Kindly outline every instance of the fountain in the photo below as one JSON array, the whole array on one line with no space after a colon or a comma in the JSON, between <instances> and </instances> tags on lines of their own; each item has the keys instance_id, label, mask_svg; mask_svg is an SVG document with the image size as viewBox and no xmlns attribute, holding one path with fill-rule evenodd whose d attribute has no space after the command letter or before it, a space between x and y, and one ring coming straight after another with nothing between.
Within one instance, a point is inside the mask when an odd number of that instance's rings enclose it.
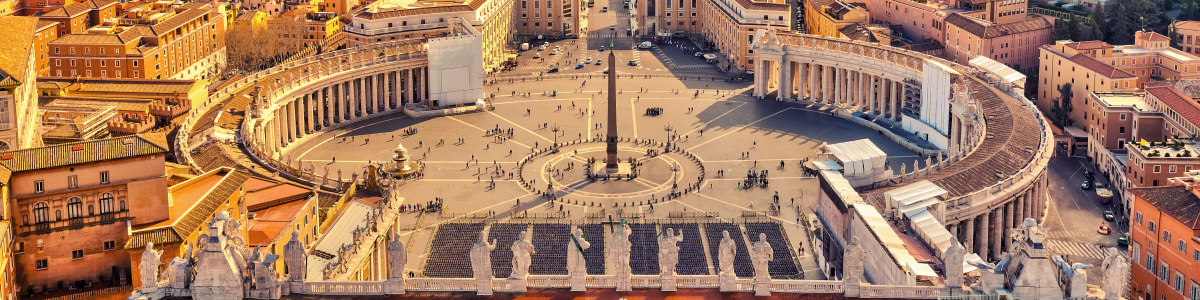
<instances>
[{"instance_id":1,"label":"fountain","mask_svg":"<svg viewBox=\"0 0 1200 300\"><path fill-rule=\"evenodd\" d=\"M410 155L407 149L402 144L398 144L394 150L393 163L390 165L383 167L383 171L394 178L399 178L421 171L421 165L409 162Z\"/></svg>"}]
</instances>

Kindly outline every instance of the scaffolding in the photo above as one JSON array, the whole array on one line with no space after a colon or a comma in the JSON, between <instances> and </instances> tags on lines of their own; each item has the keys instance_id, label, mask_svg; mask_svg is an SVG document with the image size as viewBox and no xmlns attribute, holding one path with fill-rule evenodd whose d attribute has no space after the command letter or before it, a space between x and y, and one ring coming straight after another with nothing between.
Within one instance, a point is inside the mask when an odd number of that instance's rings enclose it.
<instances>
[{"instance_id":1,"label":"scaffolding","mask_svg":"<svg viewBox=\"0 0 1200 300\"><path fill-rule=\"evenodd\" d=\"M42 123L44 131L43 138L46 144L56 144L73 142L92 139L104 138L109 136L108 123L117 115L116 104L96 104L74 103L62 101L54 101L42 107L43 114Z\"/></svg>"}]
</instances>

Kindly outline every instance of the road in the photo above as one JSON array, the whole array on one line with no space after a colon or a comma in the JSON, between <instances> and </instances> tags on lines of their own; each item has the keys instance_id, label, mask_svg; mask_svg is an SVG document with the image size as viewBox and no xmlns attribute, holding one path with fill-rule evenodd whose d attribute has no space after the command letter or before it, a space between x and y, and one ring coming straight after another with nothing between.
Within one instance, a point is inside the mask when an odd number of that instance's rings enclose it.
<instances>
[{"instance_id":1,"label":"road","mask_svg":"<svg viewBox=\"0 0 1200 300\"><path fill-rule=\"evenodd\" d=\"M1047 240L1046 245L1053 253L1070 255L1070 261L1098 265L1108 247L1118 247L1116 242L1118 238L1126 236L1127 228L1119 227L1113 221L1105 221L1103 217L1104 211L1114 209L1108 204L1101 203L1094 189L1082 190L1080 186L1085 179L1083 170L1096 171L1082 158L1054 157L1049 164L1049 188L1048 192L1049 204L1043 224L1047 232ZM1106 224L1113 229L1112 235L1102 235L1097 232L1101 223ZM1101 176L1096 176L1098 181L1108 187L1108 182ZM1120 251L1127 251L1127 247L1119 246Z\"/></svg>"}]
</instances>

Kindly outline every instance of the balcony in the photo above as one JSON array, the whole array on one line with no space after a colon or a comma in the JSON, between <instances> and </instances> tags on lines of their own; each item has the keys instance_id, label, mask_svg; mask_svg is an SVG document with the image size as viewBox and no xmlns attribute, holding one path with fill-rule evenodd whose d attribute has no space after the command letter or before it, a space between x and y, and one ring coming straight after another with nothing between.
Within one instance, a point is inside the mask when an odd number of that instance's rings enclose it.
<instances>
[{"instance_id":1,"label":"balcony","mask_svg":"<svg viewBox=\"0 0 1200 300\"><path fill-rule=\"evenodd\" d=\"M66 230L71 230L78 229L90 226L105 225L132 219L129 215L128 210L63 220L18 226L18 235L22 237L33 235L37 235Z\"/></svg>"}]
</instances>

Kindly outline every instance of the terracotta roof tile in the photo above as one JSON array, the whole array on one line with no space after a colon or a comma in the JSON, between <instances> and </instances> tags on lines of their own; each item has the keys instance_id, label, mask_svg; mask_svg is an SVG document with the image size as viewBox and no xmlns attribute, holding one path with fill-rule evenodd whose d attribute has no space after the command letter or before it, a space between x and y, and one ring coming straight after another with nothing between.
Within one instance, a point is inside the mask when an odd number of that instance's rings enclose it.
<instances>
[{"instance_id":1,"label":"terracotta roof tile","mask_svg":"<svg viewBox=\"0 0 1200 300\"><path fill-rule=\"evenodd\" d=\"M1079 50L1111 49L1114 46L1103 41L1094 40L1092 41L1075 42L1064 44L1064 46L1074 49Z\"/></svg>"},{"instance_id":2,"label":"terracotta roof tile","mask_svg":"<svg viewBox=\"0 0 1200 300\"><path fill-rule=\"evenodd\" d=\"M980 38L988 39L1020 33L1049 28L1053 28L1053 24L1044 18L1038 17L1030 17L1025 20L1011 23L997 24L980 19L964 15L960 13L954 13L946 18L946 23L956 26Z\"/></svg>"},{"instance_id":3,"label":"terracotta roof tile","mask_svg":"<svg viewBox=\"0 0 1200 300\"><path fill-rule=\"evenodd\" d=\"M134 231L124 249L134 249L144 247L147 242L155 242L161 244L170 244L182 242L182 237L186 237L200 228L217 213L217 209L239 190L249 177L247 172L225 168L213 171L215 176L223 176L219 183L206 193L203 198L198 201L191 207L187 209L186 213L175 220L168 226Z\"/></svg>"},{"instance_id":4,"label":"terracotta roof tile","mask_svg":"<svg viewBox=\"0 0 1200 300\"><path fill-rule=\"evenodd\" d=\"M1069 58L1069 60L1103 76L1114 79L1129 78L1136 77L1133 75L1124 71L1084 54L1077 54Z\"/></svg>"},{"instance_id":5,"label":"terracotta roof tile","mask_svg":"<svg viewBox=\"0 0 1200 300\"><path fill-rule=\"evenodd\" d=\"M201 18L210 12L206 9L200 9L195 8L191 9L187 9L175 15L160 23L150 26L155 35L163 35L199 18Z\"/></svg>"},{"instance_id":6,"label":"terracotta roof tile","mask_svg":"<svg viewBox=\"0 0 1200 300\"><path fill-rule=\"evenodd\" d=\"M1152 87L1144 90L1148 93L1181 116L1194 124L1200 124L1200 105L1194 99L1182 94L1170 87Z\"/></svg>"},{"instance_id":7,"label":"terracotta roof tile","mask_svg":"<svg viewBox=\"0 0 1200 300\"><path fill-rule=\"evenodd\" d=\"M1141 40L1156 41L1167 41L1171 40L1167 37L1163 35L1156 32L1147 32L1149 33L1144 33L1138 37Z\"/></svg>"},{"instance_id":8,"label":"terracotta roof tile","mask_svg":"<svg viewBox=\"0 0 1200 300\"><path fill-rule=\"evenodd\" d=\"M763 2L751 0L737 0L738 4L744 8L750 10L780 11L787 11L791 8L788 4L778 3Z\"/></svg>"},{"instance_id":9,"label":"terracotta roof tile","mask_svg":"<svg viewBox=\"0 0 1200 300\"><path fill-rule=\"evenodd\" d=\"M160 134L138 134L140 135L93 140L42 147L0 152L0 165L16 172L43 169L140 156L169 152L165 137Z\"/></svg>"},{"instance_id":10,"label":"terracotta roof tile","mask_svg":"<svg viewBox=\"0 0 1200 300\"><path fill-rule=\"evenodd\" d=\"M1200 229L1200 209L1200 199L1183 185L1171 185L1173 186L1133 188L1129 191L1136 197L1144 200L1152 205L1159 210L1182 223L1192 227L1192 229Z\"/></svg>"},{"instance_id":11,"label":"terracotta roof tile","mask_svg":"<svg viewBox=\"0 0 1200 300\"><path fill-rule=\"evenodd\" d=\"M0 86L8 86L20 84L26 79L28 67L31 62L31 54L33 46L33 41L38 19L31 17L22 17L0 16L0 39L0 60Z\"/></svg>"}]
</instances>

